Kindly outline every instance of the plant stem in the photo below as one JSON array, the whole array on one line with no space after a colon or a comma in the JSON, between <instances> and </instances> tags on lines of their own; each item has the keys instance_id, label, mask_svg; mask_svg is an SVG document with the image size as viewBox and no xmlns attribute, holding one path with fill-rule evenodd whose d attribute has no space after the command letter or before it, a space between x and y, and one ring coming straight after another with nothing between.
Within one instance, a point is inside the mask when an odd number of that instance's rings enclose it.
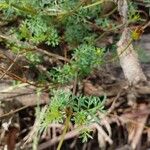
<instances>
[{"instance_id":1,"label":"plant stem","mask_svg":"<svg viewBox=\"0 0 150 150\"><path fill-rule=\"evenodd\" d=\"M37 15L39 13L36 9L32 8L25 7L17 5L13 3L9 4L7 2L5 3L0 3L0 7L8 7L10 5L16 9L17 9L24 12L28 13L32 15ZM56 16L58 16L67 15L71 13L71 14L75 11L79 9L80 9L80 8L85 1L83 0L84 1L79 4L79 6L78 4L76 8L71 11L63 11L59 12L61 11L56 12L52 12L50 13L46 11L43 11L43 15ZM87 9L98 5L103 3L107 1L113 1L111 0L98 0L97 2L90 4L86 6L83 6L83 9Z\"/></svg>"},{"instance_id":2,"label":"plant stem","mask_svg":"<svg viewBox=\"0 0 150 150\"><path fill-rule=\"evenodd\" d=\"M103 2L107 0L100 0L96 2L83 7L85 9L93 7L98 5L102 3L105 3Z\"/></svg>"},{"instance_id":3,"label":"plant stem","mask_svg":"<svg viewBox=\"0 0 150 150\"><path fill-rule=\"evenodd\" d=\"M70 112L66 119L65 124L64 130L63 131L61 139L58 145L57 150L61 150L60 149L63 143L65 135L69 126L70 118L71 118L71 114Z\"/></svg>"}]
</instances>

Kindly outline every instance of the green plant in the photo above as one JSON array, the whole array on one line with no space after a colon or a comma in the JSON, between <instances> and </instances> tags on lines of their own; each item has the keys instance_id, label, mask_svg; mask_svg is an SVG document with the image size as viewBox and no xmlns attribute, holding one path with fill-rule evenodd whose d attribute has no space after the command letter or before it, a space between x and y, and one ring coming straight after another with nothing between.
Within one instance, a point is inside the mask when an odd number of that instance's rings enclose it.
<instances>
[{"instance_id":1,"label":"green plant","mask_svg":"<svg viewBox=\"0 0 150 150\"><path fill-rule=\"evenodd\" d=\"M103 112L104 107L104 103L106 98L97 97L75 96L71 94L73 93L69 92L66 92L62 90L56 90L58 91L53 91L53 95L51 98L51 102L48 107L47 109L47 113L45 114L45 118L44 123L46 126L51 122L63 122L64 118L65 116L66 118L66 109L70 107L73 114L72 115L72 121L74 121L76 125L89 125L91 122L98 121L97 118L97 112L99 111ZM81 119L82 118L84 119Z\"/></svg>"},{"instance_id":2,"label":"green plant","mask_svg":"<svg viewBox=\"0 0 150 150\"><path fill-rule=\"evenodd\" d=\"M102 62L103 58L103 54L104 48L100 48L90 45L86 44L82 44L84 45L81 45L77 48L74 50L74 54L73 55L72 60L69 64L65 64L62 68L56 68L50 72L52 79L55 82L61 83L65 83L72 80L77 76L80 78L82 78L87 75L95 68L99 66Z\"/></svg>"},{"instance_id":3,"label":"green plant","mask_svg":"<svg viewBox=\"0 0 150 150\"><path fill-rule=\"evenodd\" d=\"M141 18L139 13L137 7L136 3L132 2L129 2L128 9L129 10L128 13L128 19L129 21L135 23L133 22L141 21Z\"/></svg>"},{"instance_id":4,"label":"green plant","mask_svg":"<svg viewBox=\"0 0 150 150\"><path fill-rule=\"evenodd\" d=\"M83 139L83 141L87 141L88 137L92 137L89 134L89 130L85 127L87 127L93 123L95 122L99 122L99 113L105 113L104 109L104 105L106 98L107 97L99 97L89 96L91 97L83 96L76 96L71 94L73 93L69 92L66 92L62 90L55 90L57 91L53 91L53 96L51 97L51 101L48 107L47 108L44 119L43 120L41 126L45 128L51 123L64 123L64 120L67 120L69 116L69 119L67 123L71 122L77 126L80 127L85 126L81 132L81 136ZM65 127L69 125L65 123Z\"/></svg>"},{"instance_id":5,"label":"green plant","mask_svg":"<svg viewBox=\"0 0 150 150\"><path fill-rule=\"evenodd\" d=\"M40 16L36 16L34 17L30 17L23 21L19 28L19 31L18 36L21 40L23 38L30 42L30 41L36 44L38 44L44 42L49 45L55 46L59 44L59 37L57 31L54 26L50 25L48 21L49 21L50 18Z\"/></svg>"},{"instance_id":6,"label":"green plant","mask_svg":"<svg viewBox=\"0 0 150 150\"><path fill-rule=\"evenodd\" d=\"M89 139L93 139L93 137L89 134L92 132L89 128L85 128L81 131L80 136L81 139L82 137L82 142L88 142Z\"/></svg>"},{"instance_id":7,"label":"green plant","mask_svg":"<svg viewBox=\"0 0 150 150\"><path fill-rule=\"evenodd\" d=\"M106 0L92 0L90 1L82 0L20 0L0 0L0 7L2 11L2 20L9 24L14 18L15 22L11 27L7 28L5 35L10 35L9 40L7 37L3 40L9 49L18 54L23 54L27 59L32 67L43 62L42 55L33 49L41 45L48 48L48 53L51 49L59 54L58 49L59 51L64 44L68 49L69 53L71 53L71 57L70 61L66 63L62 62L58 65L54 67L49 67L45 72L40 74L38 81L46 83L46 77L49 75L51 79L51 85L55 85L69 83L76 79L76 78L82 82L82 79L89 75L94 69L99 67L103 62L104 54L106 50L106 46L100 47L97 46L97 39L101 40L101 37L107 33L115 31L119 31L118 29L122 28L123 24L118 23L118 21L114 21L112 16L110 17L111 13L108 13L105 18L101 18L101 4ZM46 111L41 113L40 127L38 128L40 131L39 133L51 123L54 122L64 123L65 127L59 147L60 148L65 134L68 128L68 121L78 126L87 126L94 122L99 122L98 112L104 112L104 104L106 97L102 100L98 97L76 96L69 92L62 91L55 89L52 94L51 102L47 107ZM140 20L140 15L134 2L129 2L128 22L131 23L136 22ZM87 141L87 137L91 137L89 133L90 132L87 128L82 131L81 137L83 138L83 141ZM111 45L111 50L115 49ZM108 60L109 63L112 60Z\"/></svg>"}]
</instances>

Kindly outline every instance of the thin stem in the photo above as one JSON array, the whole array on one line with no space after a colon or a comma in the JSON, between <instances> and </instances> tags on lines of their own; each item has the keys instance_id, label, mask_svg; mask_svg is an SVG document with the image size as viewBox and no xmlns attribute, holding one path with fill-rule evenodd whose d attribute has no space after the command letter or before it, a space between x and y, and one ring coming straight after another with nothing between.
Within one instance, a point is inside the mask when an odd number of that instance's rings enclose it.
<instances>
[{"instance_id":1,"label":"thin stem","mask_svg":"<svg viewBox=\"0 0 150 150\"><path fill-rule=\"evenodd\" d=\"M147 21L149 22L145 24L142 28L143 30L149 26L150 26L150 21Z\"/></svg>"},{"instance_id":2,"label":"thin stem","mask_svg":"<svg viewBox=\"0 0 150 150\"><path fill-rule=\"evenodd\" d=\"M34 9L30 7L31 8L25 7L24 7L17 5L13 3L10 4L10 5L15 8L24 12L28 13L32 15L36 15L38 13L37 10Z\"/></svg>"},{"instance_id":3,"label":"thin stem","mask_svg":"<svg viewBox=\"0 0 150 150\"><path fill-rule=\"evenodd\" d=\"M13 66L16 62L17 59L19 55L18 53L14 60L15 61L11 63L7 69L2 75L0 78L0 80L2 80L6 74Z\"/></svg>"},{"instance_id":4,"label":"thin stem","mask_svg":"<svg viewBox=\"0 0 150 150\"><path fill-rule=\"evenodd\" d=\"M3 114L1 115L0 118L1 119L14 114L29 107L28 105L26 106L24 106L17 109L13 111L7 112L9 113Z\"/></svg>"},{"instance_id":5,"label":"thin stem","mask_svg":"<svg viewBox=\"0 0 150 150\"><path fill-rule=\"evenodd\" d=\"M62 135L61 139L58 145L57 150L60 150L64 140L65 136L67 132L67 128L68 129L71 116L71 114L70 112L66 119L65 124L65 125Z\"/></svg>"},{"instance_id":6,"label":"thin stem","mask_svg":"<svg viewBox=\"0 0 150 150\"><path fill-rule=\"evenodd\" d=\"M93 7L103 3L107 1L112 1L110 0L100 0L96 2L83 7L85 9Z\"/></svg>"},{"instance_id":7,"label":"thin stem","mask_svg":"<svg viewBox=\"0 0 150 150\"><path fill-rule=\"evenodd\" d=\"M41 87L41 88L46 86L44 85L39 85L32 83L27 80L20 77L8 71L6 71L6 69L2 67L0 67L0 71L3 73L7 73L5 74L7 75L13 78L13 79L21 81L23 83L28 83L30 85L37 87Z\"/></svg>"},{"instance_id":8,"label":"thin stem","mask_svg":"<svg viewBox=\"0 0 150 150\"><path fill-rule=\"evenodd\" d=\"M43 15L56 16L60 16L64 15L71 14L75 11L79 9L81 9L79 8L83 5L81 4L84 4L85 0L84 0L78 5L76 6L78 7L74 7L76 8L70 11L61 11L61 12L57 10L54 12L49 13L48 11L43 11ZM7 2L5 3L2 4L4 5L8 5L9 7L9 5L21 11L28 13L32 15L37 15L39 13L36 9L20 6L13 3L8 4ZM93 7L94 7L107 1L113 1L111 0L100 0L96 2L83 7L81 8L86 9Z\"/></svg>"},{"instance_id":9,"label":"thin stem","mask_svg":"<svg viewBox=\"0 0 150 150\"><path fill-rule=\"evenodd\" d=\"M114 13L117 9L119 7L116 6L115 8L106 14L102 15L101 17L107 17Z\"/></svg>"}]
</instances>

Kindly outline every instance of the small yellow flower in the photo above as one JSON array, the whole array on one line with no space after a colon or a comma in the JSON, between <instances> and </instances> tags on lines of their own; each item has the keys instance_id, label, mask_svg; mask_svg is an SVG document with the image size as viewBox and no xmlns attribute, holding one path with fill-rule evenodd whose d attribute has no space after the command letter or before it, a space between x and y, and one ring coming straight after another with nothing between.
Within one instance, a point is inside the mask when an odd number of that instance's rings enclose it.
<instances>
[{"instance_id":1,"label":"small yellow flower","mask_svg":"<svg viewBox=\"0 0 150 150\"><path fill-rule=\"evenodd\" d=\"M101 49L97 49L96 52L97 56L98 55L101 53Z\"/></svg>"},{"instance_id":2,"label":"small yellow flower","mask_svg":"<svg viewBox=\"0 0 150 150\"><path fill-rule=\"evenodd\" d=\"M132 30L131 36L133 40L137 40L140 39L141 36L143 32L143 29L141 27L137 27L133 32Z\"/></svg>"}]
</instances>

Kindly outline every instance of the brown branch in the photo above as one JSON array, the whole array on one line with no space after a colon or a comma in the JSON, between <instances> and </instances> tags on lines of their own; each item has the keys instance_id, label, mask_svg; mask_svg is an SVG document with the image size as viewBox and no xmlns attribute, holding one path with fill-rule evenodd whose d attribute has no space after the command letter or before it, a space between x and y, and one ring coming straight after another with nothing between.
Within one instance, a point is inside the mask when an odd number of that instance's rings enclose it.
<instances>
[{"instance_id":1,"label":"brown branch","mask_svg":"<svg viewBox=\"0 0 150 150\"><path fill-rule=\"evenodd\" d=\"M26 106L24 106L17 109L13 111L11 111L5 114L1 115L0 114L0 119L7 117L16 113L20 111L29 107L28 105Z\"/></svg>"},{"instance_id":2,"label":"brown branch","mask_svg":"<svg viewBox=\"0 0 150 150\"><path fill-rule=\"evenodd\" d=\"M0 71L4 73L7 73L5 74L11 77L15 80L18 80L22 82L23 83L28 83L30 85L41 88L46 88L46 85L39 85L35 83L32 83L27 80L20 77L16 75L15 74L8 71L6 71L6 69L0 66Z\"/></svg>"},{"instance_id":3,"label":"brown branch","mask_svg":"<svg viewBox=\"0 0 150 150\"><path fill-rule=\"evenodd\" d=\"M53 57L59 60L62 60L67 62L71 61L69 59L65 58L62 56L49 52L43 49L41 49L35 46L28 44L30 43L26 43L16 40L11 39L14 37L11 37L0 34L0 38L9 42L13 42L12 41L16 44L18 45L22 45L26 47L27 48L23 48L27 51L35 51L35 50L46 55L50 57Z\"/></svg>"},{"instance_id":4,"label":"brown branch","mask_svg":"<svg viewBox=\"0 0 150 150\"><path fill-rule=\"evenodd\" d=\"M53 57L59 60L62 60L66 62L70 62L70 60L62 56L52 53L49 52L43 49L42 49L35 47L31 50L37 50L37 51L42 53L50 57Z\"/></svg>"}]
</instances>

